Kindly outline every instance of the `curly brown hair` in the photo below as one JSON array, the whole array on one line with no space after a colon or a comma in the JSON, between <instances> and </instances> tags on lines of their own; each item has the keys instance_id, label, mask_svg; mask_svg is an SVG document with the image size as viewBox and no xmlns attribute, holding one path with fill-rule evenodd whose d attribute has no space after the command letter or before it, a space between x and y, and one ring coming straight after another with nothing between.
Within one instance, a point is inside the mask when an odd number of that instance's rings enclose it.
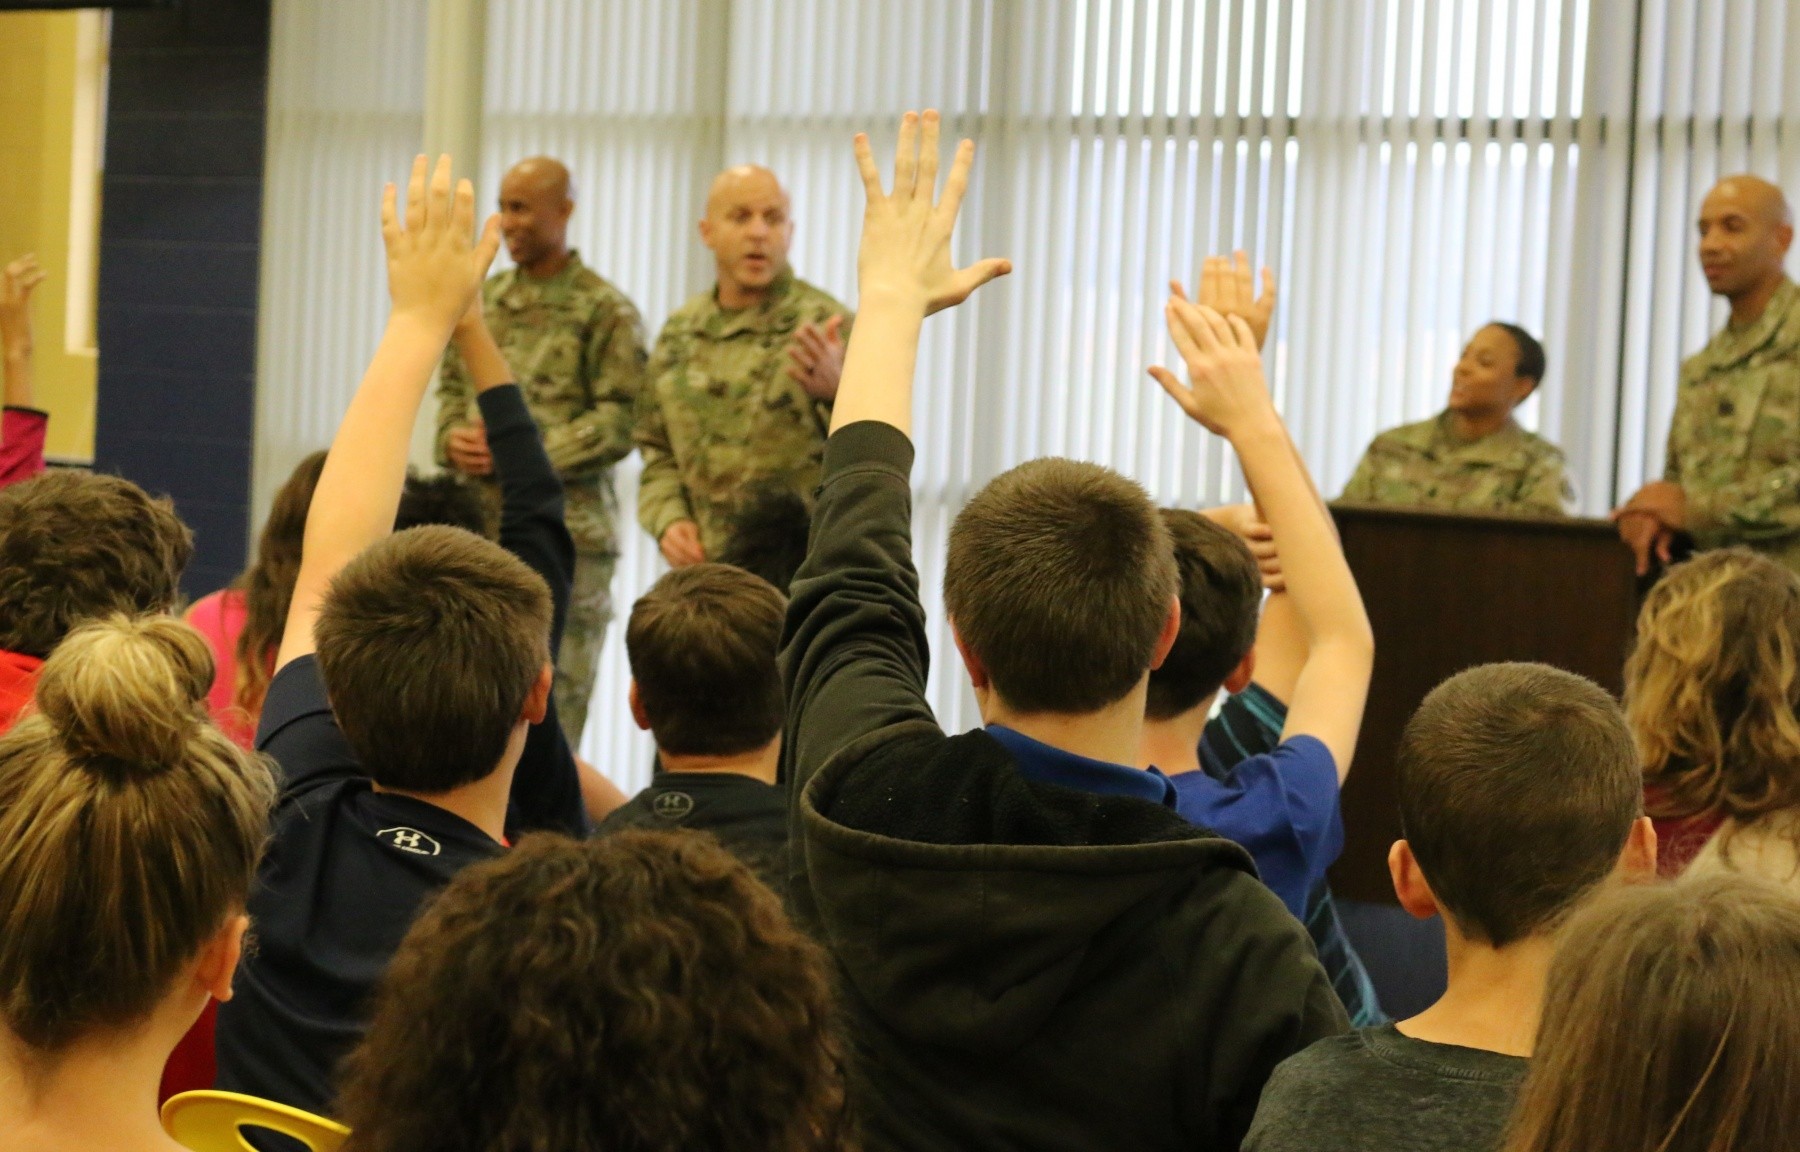
<instances>
[{"instance_id":1,"label":"curly brown hair","mask_svg":"<svg viewBox=\"0 0 1800 1152\"><path fill-rule=\"evenodd\" d=\"M546 833L529 836L505 856L463 871L414 924L384 975L368 1035L347 1061L339 1117L354 1130L346 1152L661 1152L705 1147L713 1152L806 1152L847 1147L843 1082L828 966L822 950L790 924L778 898L712 838L701 833L629 831L583 843Z\"/></svg>"},{"instance_id":2,"label":"curly brown hair","mask_svg":"<svg viewBox=\"0 0 1800 1152\"><path fill-rule=\"evenodd\" d=\"M244 594L246 613L244 626L236 641L236 679L233 702L255 723L270 681L275 654L283 634L300 565L304 532L311 501L328 454L317 450L301 460L276 495L261 533L254 562L233 585Z\"/></svg>"},{"instance_id":3,"label":"curly brown hair","mask_svg":"<svg viewBox=\"0 0 1800 1152\"><path fill-rule=\"evenodd\" d=\"M68 470L54 470L0 490L0 649L44 659L75 625L117 613L167 612L176 602L179 580L192 553L192 536L167 499L154 499L132 482L113 476Z\"/></svg>"},{"instance_id":4,"label":"curly brown hair","mask_svg":"<svg viewBox=\"0 0 1800 1152\"><path fill-rule=\"evenodd\" d=\"M1636 646L1626 665L1625 709L1651 793L1650 815L1678 818L1716 812L1745 824L1773 812L1800 806L1800 577L1766 557L1742 548L1708 552L1673 568L1648 595L1639 615Z\"/></svg>"}]
</instances>

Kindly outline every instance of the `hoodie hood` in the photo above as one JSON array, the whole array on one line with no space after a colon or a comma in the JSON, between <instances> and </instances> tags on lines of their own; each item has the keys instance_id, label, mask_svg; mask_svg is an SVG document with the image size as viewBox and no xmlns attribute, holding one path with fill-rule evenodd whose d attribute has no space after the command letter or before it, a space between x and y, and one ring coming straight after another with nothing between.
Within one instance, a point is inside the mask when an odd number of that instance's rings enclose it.
<instances>
[{"instance_id":1,"label":"hoodie hood","mask_svg":"<svg viewBox=\"0 0 1800 1152\"><path fill-rule=\"evenodd\" d=\"M998 1055L1029 1040L1063 1004L1136 950L1154 948L1153 931L1197 883L1223 869L1256 874L1247 852L1154 803L1127 797L1101 796L1026 780L1000 743L980 730L949 739L927 721L877 731L845 748L810 781L800 805L809 889L805 902L858 998L884 1025L910 1041ZM856 787L841 787L854 772Z\"/></svg>"}]
</instances>

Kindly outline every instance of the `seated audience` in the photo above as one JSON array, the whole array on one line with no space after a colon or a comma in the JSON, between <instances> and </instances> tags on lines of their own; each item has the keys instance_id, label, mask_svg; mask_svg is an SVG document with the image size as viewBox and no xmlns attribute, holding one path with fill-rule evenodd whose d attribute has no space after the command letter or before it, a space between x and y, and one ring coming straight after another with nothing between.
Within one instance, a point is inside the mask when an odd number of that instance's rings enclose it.
<instances>
[{"instance_id":1,"label":"seated audience","mask_svg":"<svg viewBox=\"0 0 1800 1152\"><path fill-rule=\"evenodd\" d=\"M452 197L448 158L441 158L427 193L425 158L415 161L404 220L396 215L391 185L382 208L392 312L371 364L337 432L311 504L290 610L259 726L258 745L280 765L283 785L271 845L250 903L259 941L218 1021L219 1086L329 1114L334 1067L362 1034L370 993L420 906L466 865L499 855L510 838L535 827L585 832L577 773L550 701L551 657L568 596L573 547L562 517L562 491L518 391L472 300L499 241L493 220L473 245L473 192L465 179ZM436 526L391 533L404 482L411 429L434 367L453 333L471 366L494 457L508 488L501 546L462 530Z\"/></svg>"},{"instance_id":2,"label":"seated audience","mask_svg":"<svg viewBox=\"0 0 1800 1152\"><path fill-rule=\"evenodd\" d=\"M1790 891L1754 878L1712 875L1668 885L1630 887L1597 900L1569 923L1549 974L1539 1043L1503 1147L1506 1152L1759 1152L1794 1147L1796 1117L1800 1117L1800 992L1800 910Z\"/></svg>"},{"instance_id":3,"label":"seated audience","mask_svg":"<svg viewBox=\"0 0 1800 1152\"><path fill-rule=\"evenodd\" d=\"M1654 832L1643 816L1634 748L1620 709L1604 690L1581 677L1539 664L1494 664L1459 673L1430 693L1406 726L1394 764L1403 835L1389 855L1399 903L1416 917L1442 916L1449 964L1448 988L1438 1003L1409 1020L1322 1041L1282 1064L1268 1083L1244 1148L1258 1152L1325 1148L1374 1152L1476 1152L1497 1147L1520 1079L1537 1043L1540 993L1560 929L1580 903L1611 880L1654 875Z\"/></svg>"},{"instance_id":4,"label":"seated audience","mask_svg":"<svg viewBox=\"0 0 1800 1152\"><path fill-rule=\"evenodd\" d=\"M1563 453L1554 445L1517 425L1512 413L1540 384L1547 366L1543 347L1533 336L1516 325L1495 321L1475 332L1455 367L1448 407L1436 417L1383 432L1370 444L1342 494L1341 500L1456 511L1560 516L1567 513L1575 498L1564 474Z\"/></svg>"},{"instance_id":5,"label":"seated audience","mask_svg":"<svg viewBox=\"0 0 1800 1152\"><path fill-rule=\"evenodd\" d=\"M0 352L4 359L0 382L4 398L4 410L0 420L0 488L31 477L44 470L44 446L48 415L35 407L35 391L33 371L33 334L30 310L31 292L46 276L37 263L35 255L27 254L0 268Z\"/></svg>"},{"instance_id":6,"label":"seated audience","mask_svg":"<svg viewBox=\"0 0 1800 1152\"><path fill-rule=\"evenodd\" d=\"M170 617L114 618L77 627L51 654L38 679L37 709L0 738L0 1134L8 1152L61 1152L66 1149L177 1150L156 1116L158 1081L170 1052L212 998L228 999L248 923L244 903L267 831L275 784L264 761L234 744L206 720L205 695L213 673L206 643L191 628Z\"/></svg>"},{"instance_id":7,"label":"seated audience","mask_svg":"<svg viewBox=\"0 0 1800 1152\"><path fill-rule=\"evenodd\" d=\"M1288 592L1274 592L1260 619L1262 582L1253 552L1224 523L1237 524L1260 536L1263 529L1247 509L1228 507L1201 514L1164 509L1180 578L1181 625L1175 643L1162 665L1151 673L1140 765L1158 767L1174 780L1181 814L1249 849L1262 877L1307 927L1329 976L1355 1027L1386 1023L1368 974L1340 923L1323 875L1344 842L1338 811L1339 774L1281 743L1290 699L1309 646ZM1219 715L1208 718L1221 686L1232 694ZM1270 579L1284 580L1278 568L1263 567Z\"/></svg>"},{"instance_id":8,"label":"seated audience","mask_svg":"<svg viewBox=\"0 0 1800 1152\"><path fill-rule=\"evenodd\" d=\"M762 486L753 493L731 519L728 540L718 560L757 575L785 594L805 557L811 522L811 510L801 496L783 486Z\"/></svg>"},{"instance_id":9,"label":"seated audience","mask_svg":"<svg viewBox=\"0 0 1800 1152\"><path fill-rule=\"evenodd\" d=\"M0 489L0 732L7 728L31 699L33 685L45 659L75 625L115 613L138 614L170 611L179 595L179 579L192 553L192 536L166 499L155 499L130 482L117 477L72 470L58 470Z\"/></svg>"},{"instance_id":10,"label":"seated audience","mask_svg":"<svg viewBox=\"0 0 1800 1152\"><path fill-rule=\"evenodd\" d=\"M704 562L668 572L633 606L625 637L632 677L628 705L637 725L654 734L660 766L650 785L599 825L600 834L638 827L705 830L775 884L786 879L781 858L788 841L786 790L776 786L784 705L777 659L786 599L762 578L724 564Z\"/></svg>"},{"instance_id":11,"label":"seated audience","mask_svg":"<svg viewBox=\"0 0 1800 1152\"><path fill-rule=\"evenodd\" d=\"M212 648L218 672L208 700L215 722L242 746L251 747L285 623L298 570L307 514L327 454L321 450L302 458L275 497L261 534L254 563L229 587L200 598L183 617L206 636ZM453 472L423 478L409 468L396 517L395 531L431 524L444 524L491 536L477 492Z\"/></svg>"},{"instance_id":12,"label":"seated audience","mask_svg":"<svg viewBox=\"0 0 1800 1152\"><path fill-rule=\"evenodd\" d=\"M831 947L850 1021L853 1102L870 1148L1235 1148L1267 1075L1281 1058L1345 1027L1344 1015L1301 927L1260 882L1244 849L1181 819L1169 780L1136 765L1149 673L1176 639L1178 582L1166 528L1141 487L1101 467L1064 460L1035 460L995 479L964 508L951 531L944 595L987 728L950 738L938 726L924 697L929 656L910 543L913 377L922 320L1010 269L999 259L953 269L950 238L974 150L965 140L937 200L938 117L903 118L893 193L883 193L865 135L855 142L868 200L858 261L861 304L834 410L808 558L793 584L782 659L789 700L782 761L794 788L793 895L802 922ZM1190 413L1234 442L1295 569L1343 564L1269 399L1248 327L1177 300L1169 311L1194 387L1163 381ZM1359 645L1337 640L1312 660L1353 685L1368 677L1367 632ZM1325 746L1347 758L1361 704L1317 713ZM1296 711L1295 732L1315 731Z\"/></svg>"},{"instance_id":13,"label":"seated audience","mask_svg":"<svg viewBox=\"0 0 1800 1152\"><path fill-rule=\"evenodd\" d=\"M1781 564L1744 548L1706 552L1671 568L1645 598L1625 676L1625 709L1639 747L1648 809L1659 834L1659 871L1673 877L1704 853L1712 866L1742 866L1784 880L1792 877L1792 836L1800 803L1800 577Z\"/></svg>"},{"instance_id":14,"label":"seated audience","mask_svg":"<svg viewBox=\"0 0 1800 1152\"><path fill-rule=\"evenodd\" d=\"M704 835L629 831L588 842L532 835L503 858L465 869L424 912L400 946L380 987L368 1034L347 1064L342 1116L354 1131L347 1152L488 1152L499 1149L755 1152L835 1152L849 1147L828 964L820 948L791 925L778 900L739 862Z\"/></svg>"}]
</instances>

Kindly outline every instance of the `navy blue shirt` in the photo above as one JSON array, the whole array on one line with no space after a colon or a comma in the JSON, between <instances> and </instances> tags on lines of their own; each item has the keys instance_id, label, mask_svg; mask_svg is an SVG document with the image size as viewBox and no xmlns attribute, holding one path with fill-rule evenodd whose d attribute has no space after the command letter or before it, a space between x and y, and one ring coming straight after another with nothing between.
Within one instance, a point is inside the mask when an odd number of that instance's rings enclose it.
<instances>
[{"instance_id":1,"label":"navy blue shirt","mask_svg":"<svg viewBox=\"0 0 1800 1152\"><path fill-rule=\"evenodd\" d=\"M1177 808L1177 791L1171 780L1155 768L1145 770L1085 757L1036 740L1003 725L991 724L984 729L1009 752L1026 778L1035 782L1056 785L1099 795L1131 796L1172 808Z\"/></svg>"}]
</instances>

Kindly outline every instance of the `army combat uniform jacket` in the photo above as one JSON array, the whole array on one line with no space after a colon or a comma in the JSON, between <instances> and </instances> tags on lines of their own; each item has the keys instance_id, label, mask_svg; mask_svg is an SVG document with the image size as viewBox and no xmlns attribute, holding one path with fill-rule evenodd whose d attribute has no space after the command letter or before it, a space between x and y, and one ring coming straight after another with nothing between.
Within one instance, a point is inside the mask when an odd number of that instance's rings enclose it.
<instances>
[{"instance_id":1,"label":"army combat uniform jacket","mask_svg":"<svg viewBox=\"0 0 1800 1152\"><path fill-rule=\"evenodd\" d=\"M759 485L783 485L810 500L818 481L831 406L812 400L788 374L788 348L796 331L806 322L821 325L832 315L849 315L846 308L828 294L783 271L765 301L739 311L720 308L714 289L695 297L669 317L653 349L635 440L644 460L638 512L641 525L657 541L671 524L687 518L697 522L706 555L719 556L728 540L732 519L752 490Z\"/></svg>"},{"instance_id":2,"label":"army combat uniform jacket","mask_svg":"<svg viewBox=\"0 0 1800 1152\"><path fill-rule=\"evenodd\" d=\"M617 555L617 499L612 486L612 465L629 453L645 362L645 338L638 310L621 291L585 266L573 251L568 265L554 276L538 281L512 268L490 277L482 288L486 320L542 434L545 448L565 487L567 524L579 553ZM447 441L450 430L473 419L474 389L460 355L451 347L440 371L436 456L440 464L448 465ZM488 485L497 500L498 485Z\"/></svg>"},{"instance_id":3,"label":"army combat uniform jacket","mask_svg":"<svg viewBox=\"0 0 1800 1152\"><path fill-rule=\"evenodd\" d=\"M1556 446L1511 422L1492 434L1472 442L1459 441L1451 431L1448 411L1434 418L1384 431L1370 444L1341 497L1343 501L1395 505L1458 512L1486 512L1531 515L1564 515L1574 499L1565 477L1563 455Z\"/></svg>"},{"instance_id":4,"label":"army combat uniform jacket","mask_svg":"<svg viewBox=\"0 0 1800 1152\"><path fill-rule=\"evenodd\" d=\"M1785 280L1759 319L1741 329L1725 328L1682 366L1676 405L1668 440L1664 478L1680 485L1685 492L1688 528L1703 548L1742 544L1762 551L1800 572L1800 287Z\"/></svg>"}]
</instances>

